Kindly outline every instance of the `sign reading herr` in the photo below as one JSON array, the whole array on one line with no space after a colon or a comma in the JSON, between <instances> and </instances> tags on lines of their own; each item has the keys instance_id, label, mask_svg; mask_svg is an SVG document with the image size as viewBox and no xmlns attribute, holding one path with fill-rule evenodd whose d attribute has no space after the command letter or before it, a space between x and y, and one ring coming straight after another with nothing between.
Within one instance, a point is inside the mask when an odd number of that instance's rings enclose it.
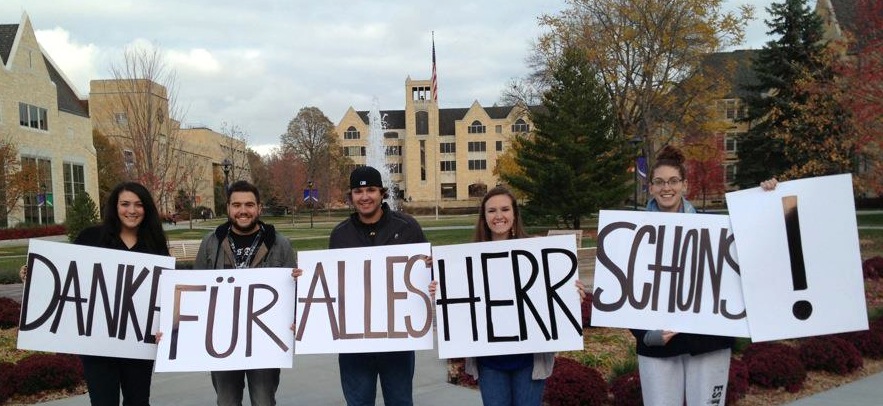
<instances>
[{"instance_id":1,"label":"sign reading herr","mask_svg":"<svg viewBox=\"0 0 883 406\"><path fill-rule=\"evenodd\" d=\"M24 288L18 339L18 349L142 359L155 359L156 348L154 334L157 329L157 313L160 309L157 302L160 275L163 269L174 268L174 258L170 257L52 242L33 239L29 242L28 273Z\"/></svg>"}]
</instances>

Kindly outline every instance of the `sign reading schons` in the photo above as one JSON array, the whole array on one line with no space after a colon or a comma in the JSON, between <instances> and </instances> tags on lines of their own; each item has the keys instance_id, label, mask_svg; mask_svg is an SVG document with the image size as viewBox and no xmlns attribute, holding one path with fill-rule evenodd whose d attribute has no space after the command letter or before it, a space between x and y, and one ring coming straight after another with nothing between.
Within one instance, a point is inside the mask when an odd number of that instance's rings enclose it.
<instances>
[{"instance_id":1,"label":"sign reading schons","mask_svg":"<svg viewBox=\"0 0 883 406\"><path fill-rule=\"evenodd\" d=\"M601 211L599 219L596 263L594 281L592 325L644 329L661 329L682 332L744 337L749 334L733 235L730 230L729 217L720 215L616 211Z\"/></svg>"},{"instance_id":2,"label":"sign reading schons","mask_svg":"<svg viewBox=\"0 0 883 406\"><path fill-rule=\"evenodd\" d=\"M438 286L436 296L436 311L440 358L469 357L490 355L578 350L583 348L579 295L575 286L578 270L575 239L568 235L533 238L432 247Z\"/></svg>"},{"instance_id":3,"label":"sign reading schons","mask_svg":"<svg viewBox=\"0 0 883 406\"><path fill-rule=\"evenodd\" d=\"M24 287L18 341L19 349L154 360L156 351L154 334L157 330L159 308L157 298L161 270L174 268L174 258L31 239L27 261L28 275Z\"/></svg>"},{"instance_id":4,"label":"sign reading schons","mask_svg":"<svg viewBox=\"0 0 883 406\"><path fill-rule=\"evenodd\" d=\"M329 353L384 352L431 349L433 344L432 337L431 301L427 291L432 272L425 262L430 254L430 244L413 244L298 252L299 265L305 272L298 280L295 354Z\"/></svg>"}]
</instances>

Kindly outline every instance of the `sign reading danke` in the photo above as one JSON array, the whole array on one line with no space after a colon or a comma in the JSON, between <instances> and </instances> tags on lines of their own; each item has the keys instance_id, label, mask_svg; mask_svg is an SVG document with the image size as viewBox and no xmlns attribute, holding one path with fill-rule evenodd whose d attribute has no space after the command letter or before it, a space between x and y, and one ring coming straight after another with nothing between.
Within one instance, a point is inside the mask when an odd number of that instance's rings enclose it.
<instances>
[{"instance_id":1,"label":"sign reading danke","mask_svg":"<svg viewBox=\"0 0 883 406\"><path fill-rule=\"evenodd\" d=\"M597 256L594 281L592 325L644 329L663 329L681 332L744 337L749 334L734 241L728 217L719 215L647 212L600 211Z\"/></svg>"},{"instance_id":2,"label":"sign reading danke","mask_svg":"<svg viewBox=\"0 0 883 406\"><path fill-rule=\"evenodd\" d=\"M575 285L578 275L578 268L575 241L571 235L554 236L432 247L438 284L436 298L436 309L440 358L447 358L574 350L583 349L580 302Z\"/></svg>"},{"instance_id":3,"label":"sign reading danke","mask_svg":"<svg viewBox=\"0 0 883 406\"><path fill-rule=\"evenodd\" d=\"M164 310L160 316L163 336L158 348L156 372L210 371L264 368L291 368L293 353L293 335L290 329L294 319L295 282L291 279L291 268L258 268L252 269L198 270L166 270L161 279L161 302Z\"/></svg>"},{"instance_id":4,"label":"sign reading danke","mask_svg":"<svg viewBox=\"0 0 883 406\"><path fill-rule=\"evenodd\" d=\"M156 349L154 334L157 330L157 313L161 308L156 304L161 270L174 268L175 258L32 239L29 243L29 252L27 261L28 273L24 288L17 344L19 349L141 359L155 359Z\"/></svg>"},{"instance_id":5,"label":"sign reading danke","mask_svg":"<svg viewBox=\"0 0 883 406\"><path fill-rule=\"evenodd\" d=\"M299 264L305 273L298 279L295 354L377 352L432 349L432 330L431 301L427 291L431 278L431 271L425 261L430 254L430 244L412 244L326 250L302 251L298 254Z\"/></svg>"}]
</instances>

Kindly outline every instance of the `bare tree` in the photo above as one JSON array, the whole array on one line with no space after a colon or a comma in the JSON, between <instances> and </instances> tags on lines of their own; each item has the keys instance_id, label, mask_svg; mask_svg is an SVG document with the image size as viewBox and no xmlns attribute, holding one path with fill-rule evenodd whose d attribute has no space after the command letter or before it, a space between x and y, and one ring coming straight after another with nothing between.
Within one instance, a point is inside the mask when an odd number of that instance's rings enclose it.
<instances>
[{"instance_id":1,"label":"bare tree","mask_svg":"<svg viewBox=\"0 0 883 406\"><path fill-rule=\"evenodd\" d=\"M181 170L186 174L181 181L179 190L184 190L188 200L189 212L189 228L193 229L193 217L201 213L195 213L195 208L196 204L195 199L198 193L208 181L205 176L209 171L207 167L211 164L207 158L199 155L192 155L181 162L182 166Z\"/></svg>"},{"instance_id":2,"label":"bare tree","mask_svg":"<svg viewBox=\"0 0 883 406\"><path fill-rule=\"evenodd\" d=\"M237 180L245 180L252 181L247 148L249 135L239 126L231 123L223 122L221 131L226 137L222 144L223 154L231 163L231 170L229 175L231 183Z\"/></svg>"},{"instance_id":3,"label":"bare tree","mask_svg":"<svg viewBox=\"0 0 883 406\"><path fill-rule=\"evenodd\" d=\"M128 154L125 163L129 177L142 183L150 190L160 207L167 209L172 196L187 174L180 171L177 162L183 158L179 131L183 113L177 103L177 85L175 72L167 65L165 57L158 47L131 47L126 49L121 63L112 65L110 69L113 81L107 85L112 87L108 93L113 95L107 107L112 109L112 128L107 135L115 140Z\"/></svg>"}]
</instances>

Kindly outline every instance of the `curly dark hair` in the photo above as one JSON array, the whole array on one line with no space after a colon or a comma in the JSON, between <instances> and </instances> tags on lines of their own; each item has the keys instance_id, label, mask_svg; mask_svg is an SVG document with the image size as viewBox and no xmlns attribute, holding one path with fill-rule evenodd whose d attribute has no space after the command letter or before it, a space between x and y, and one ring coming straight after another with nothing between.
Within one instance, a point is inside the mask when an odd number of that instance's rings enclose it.
<instances>
[{"instance_id":1,"label":"curly dark hair","mask_svg":"<svg viewBox=\"0 0 883 406\"><path fill-rule=\"evenodd\" d=\"M669 166L678 169L681 179L686 179L686 169L684 163L685 157L681 150L676 147L669 145L665 145L659 152L656 157L656 160L651 171L651 176L655 171L656 169L662 166Z\"/></svg>"}]
</instances>

